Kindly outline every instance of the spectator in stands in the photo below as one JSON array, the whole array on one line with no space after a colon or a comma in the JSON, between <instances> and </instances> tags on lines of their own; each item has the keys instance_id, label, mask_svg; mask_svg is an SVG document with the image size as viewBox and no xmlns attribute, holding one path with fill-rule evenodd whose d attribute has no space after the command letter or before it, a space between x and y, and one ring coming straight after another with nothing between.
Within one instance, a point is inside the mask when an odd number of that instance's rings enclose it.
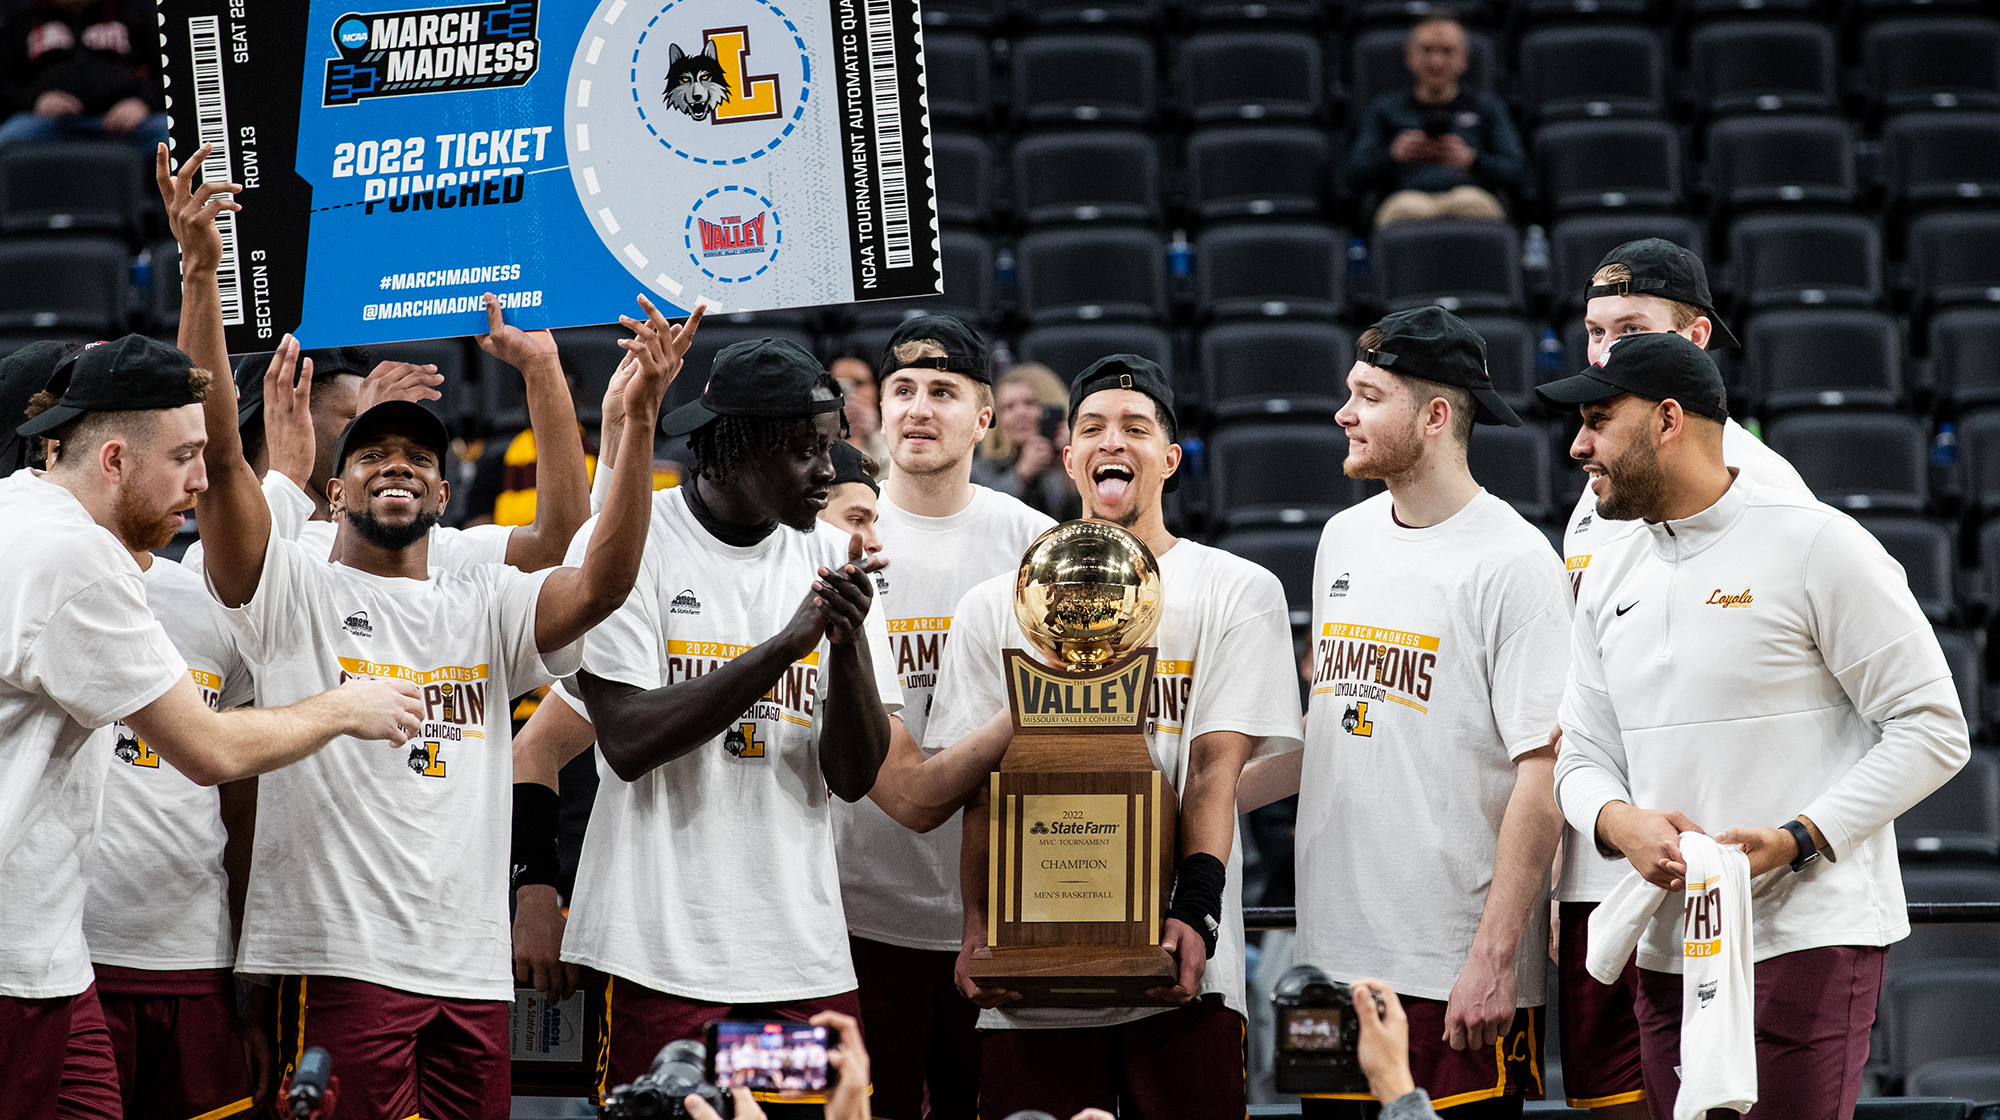
<instances>
[{"instance_id":1,"label":"spectator in stands","mask_svg":"<svg viewBox=\"0 0 2000 1120\"><path fill-rule=\"evenodd\" d=\"M0 148L16 142L103 136L129 140L150 150L169 136L151 45L158 33L153 3L140 0L42 0L7 22L0 38L0 102L13 111L0 128Z\"/></svg>"},{"instance_id":2,"label":"spectator in stands","mask_svg":"<svg viewBox=\"0 0 2000 1120\"><path fill-rule=\"evenodd\" d=\"M995 384L995 422L974 463L973 481L1006 494L1059 521L1080 517L1081 499L1061 460L1061 450L1067 443L1068 390L1049 368L1036 362L1015 365Z\"/></svg>"},{"instance_id":3,"label":"spectator in stands","mask_svg":"<svg viewBox=\"0 0 2000 1120\"><path fill-rule=\"evenodd\" d=\"M844 349L833 358L828 370L840 384L846 403L844 409L848 425L847 442L862 453L873 464L871 471L879 480L890 461L881 421L878 378L869 358L856 345Z\"/></svg>"},{"instance_id":4,"label":"spectator in stands","mask_svg":"<svg viewBox=\"0 0 2000 1120\"><path fill-rule=\"evenodd\" d=\"M1387 193L1376 211L1376 227L1403 220L1449 216L1503 220L1506 212L1499 193L1520 188L1527 180L1526 156L1505 104L1493 92L1465 88L1460 82L1469 62L1465 29L1454 19L1434 16L1413 27L1406 45L1406 62L1415 80L1407 91L1379 96L1366 109L1357 127L1346 170L1348 180L1359 188Z\"/></svg>"}]
</instances>

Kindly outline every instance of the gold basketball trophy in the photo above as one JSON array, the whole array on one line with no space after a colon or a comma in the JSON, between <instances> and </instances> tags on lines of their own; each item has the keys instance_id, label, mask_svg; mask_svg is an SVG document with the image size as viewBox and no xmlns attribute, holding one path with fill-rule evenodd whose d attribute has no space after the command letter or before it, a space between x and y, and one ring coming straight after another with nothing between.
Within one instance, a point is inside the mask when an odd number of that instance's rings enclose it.
<instances>
[{"instance_id":1,"label":"gold basketball trophy","mask_svg":"<svg viewBox=\"0 0 2000 1120\"><path fill-rule=\"evenodd\" d=\"M1177 853L1178 794L1153 763L1144 732L1157 651L1149 645L1163 612L1157 559L1136 535L1109 521L1073 520L1045 532L1024 554L1015 583L1015 616L1041 658L1019 649L1003 650L1014 736L999 769L990 775L987 947L974 952L969 972L978 984L1022 993L1016 1007L1169 1006L1147 992L1176 984L1176 962L1159 944Z\"/></svg>"}]
</instances>

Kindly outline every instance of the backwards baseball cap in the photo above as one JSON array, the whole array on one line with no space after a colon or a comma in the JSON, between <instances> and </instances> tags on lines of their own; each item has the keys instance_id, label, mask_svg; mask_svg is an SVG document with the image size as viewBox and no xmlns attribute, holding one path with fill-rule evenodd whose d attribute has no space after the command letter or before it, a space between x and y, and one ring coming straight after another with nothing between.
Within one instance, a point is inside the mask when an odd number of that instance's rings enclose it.
<instances>
[{"instance_id":1,"label":"backwards baseball cap","mask_svg":"<svg viewBox=\"0 0 2000 1120\"><path fill-rule=\"evenodd\" d=\"M1475 423L1519 427L1523 422L1494 390L1486 365L1484 339L1456 316L1437 306L1422 306L1390 314L1373 325L1383 336L1377 348L1360 350L1357 356L1362 362L1408 376L1468 390L1476 400Z\"/></svg>"},{"instance_id":2,"label":"backwards baseball cap","mask_svg":"<svg viewBox=\"0 0 2000 1120\"><path fill-rule=\"evenodd\" d=\"M1611 284L1592 285L1587 288L1586 299L1604 296L1646 295L1689 304L1697 308L1709 319L1712 326L1711 344L1714 348L1739 347L1740 343L1715 311L1703 264L1692 251L1660 237L1629 241L1612 249L1599 261L1598 270L1614 264L1623 265L1631 272L1631 279Z\"/></svg>"},{"instance_id":3,"label":"backwards baseball cap","mask_svg":"<svg viewBox=\"0 0 2000 1120\"><path fill-rule=\"evenodd\" d=\"M832 449L832 459L836 474L831 485L836 486L847 483L859 483L867 486L879 496L880 488L876 479L869 473L863 453L844 440L834 442Z\"/></svg>"},{"instance_id":4,"label":"backwards baseball cap","mask_svg":"<svg viewBox=\"0 0 2000 1120\"><path fill-rule=\"evenodd\" d=\"M81 344L71 341L39 341L18 349L0 361L0 416L20 420L36 394L52 387L58 369L81 348ZM0 426L0 477L27 464L30 440L15 434L14 425Z\"/></svg>"},{"instance_id":5,"label":"backwards baseball cap","mask_svg":"<svg viewBox=\"0 0 2000 1120\"><path fill-rule=\"evenodd\" d=\"M992 376L988 366L986 345L978 333L952 315L926 314L904 320L894 331L887 342L879 368L883 377L898 369L921 368L962 374L982 383L991 384ZM902 361L894 357L898 346L917 341L931 341L946 352L942 357L933 355Z\"/></svg>"},{"instance_id":6,"label":"backwards baseball cap","mask_svg":"<svg viewBox=\"0 0 2000 1120\"><path fill-rule=\"evenodd\" d=\"M1088 397L1100 391L1122 389L1137 391L1156 401L1167 416L1169 441L1177 439L1178 419L1175 411L1173 390L1166 374L1158 364L1135 354L1115 354L1100 359L1081 372L1072 382L1068 415L1069 424L1074 426L1079 408ZM1170 493L1178 490L1179 478L1176 474L1166 477L1163 490Z\"/></svg>"},{"instance_id":7,"label":"backwards baseball cap","mask_svg":"<svg viewBox=\"0 0 2000 1120\"><path fill-rule=\"evenodd\" d=\"M83 349L70 360L70 382L56 405L16 429L23 436L43 435L91 411L134 411L168 409L201 403L203 396L189 387L190 358L180 351L148 337L134 334Z\"/></svg>"},{"instance_id":8,"label":"backwards baseball cap","mask_svg":"<svg viewBox=\"0 0 2000 1120\"><path fill-rule=\"evenodd\" d=\"M449 448L450 438L444 423L430 410L415 402L391 399L375 405L351 420L342 432L335 448L332 471L336 476L342 473L346 459L352 450L384 434L399 434L415 440L436 453L441 468Z\"/></svg>"},{"instance_id":9,"label":"backwards baseball cap","mask_svg":"<svg viewBox=\"0 0 2000 1120\"><path fill-rule=\"evenodd\" d=\"M805 418L841 410L845 404L838 394L827 400L814 400L814 393L825 371L815 357L796 343L786 339L766 338L731 343L716 354L702 395L665 416L660 423L662 433L670 437L685 436L721 416L769 418Z\"/></svg>"},{"instance_id":10,"label":"backwards baseball cap","mask_svg":"<svg viewBox=\"0 0 2000 1120\"><path fill-rule=\"evenodd\" d=\"M1538 397L1552 408L1576 410L1583 404L1629 393L1655 401L1676 400L1685 411L1717 421L1727 420L1726 397L1723 379L1712 358L1700 347L1675 332L1627 335L1612 340L1601 357L1601 364L1590 366L1580 373L1536 388Z\"/></svg>"}]
</instances>

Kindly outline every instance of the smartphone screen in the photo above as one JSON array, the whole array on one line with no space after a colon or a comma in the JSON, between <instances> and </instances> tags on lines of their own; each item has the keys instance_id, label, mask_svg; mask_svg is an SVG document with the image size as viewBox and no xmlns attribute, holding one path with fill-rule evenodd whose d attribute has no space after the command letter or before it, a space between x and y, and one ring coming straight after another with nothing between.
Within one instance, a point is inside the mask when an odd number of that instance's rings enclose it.
<instances>
[{"instance_id":1,"label":"smartphone screen","mask_svg":"<svg viewBox=\"0 0 2000 1120\"><path fill-rule=\"evenodd\" d=\"M828 1051L839 1043L837 1030L793 1021L721 1021L708 1024L708 1049L714 1084L723 1089L742 1087L755 1092L823 1092L829 1085Z\"/></svg>"},{"instance_id":2,"label":"smartphone screen","mask_svg":"<svg viewBox=\"0 0 2000 1120\"><path fill-rule=\"evenodd\" d=\"M1343 1049L1341 1034L1344 1014L1340 1008L1327 1007L1323 1008L1285 1008L1281 1010L1284 1048L1291 1051L1338 1051Z\"/></svg>"}]
</instances>

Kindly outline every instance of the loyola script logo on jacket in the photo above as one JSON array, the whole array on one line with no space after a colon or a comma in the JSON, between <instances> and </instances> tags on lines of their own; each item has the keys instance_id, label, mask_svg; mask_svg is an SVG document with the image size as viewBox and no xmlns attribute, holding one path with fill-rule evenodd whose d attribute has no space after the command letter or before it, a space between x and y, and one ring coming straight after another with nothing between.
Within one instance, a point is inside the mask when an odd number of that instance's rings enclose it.
<instances>
[{"instance_id":1,"label":"loyola script logo on jacket","mask_svg":"<svg viewBox=\"0 0 2000 1120\"><path fill-rule=\"evenodd\" d=\"M1734 608L1749 608L1754 602L1750 589L1746 588L1738 593L1730 594L1717 587L1703 605L1716 605L1725 609Z\"/></svg>"}]
</instances>

